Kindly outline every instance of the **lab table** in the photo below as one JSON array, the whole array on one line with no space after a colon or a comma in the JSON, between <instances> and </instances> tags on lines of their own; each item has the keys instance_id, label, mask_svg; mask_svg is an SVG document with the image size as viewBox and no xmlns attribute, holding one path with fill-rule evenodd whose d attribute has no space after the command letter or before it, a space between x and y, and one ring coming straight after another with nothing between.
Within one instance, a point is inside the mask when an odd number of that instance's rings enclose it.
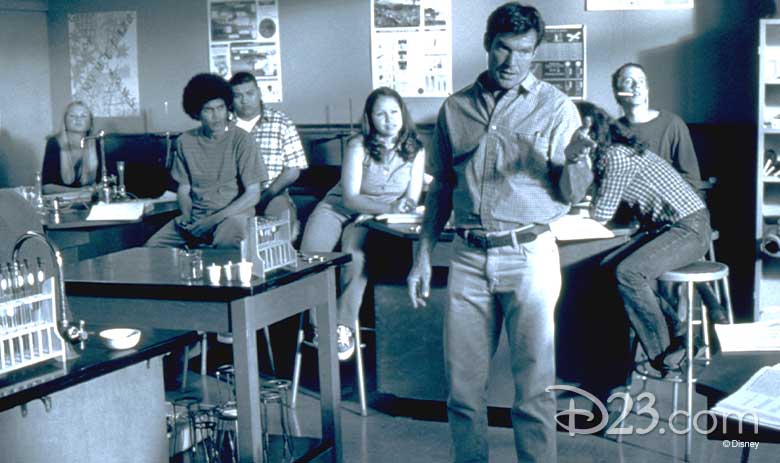
<instances>
[{"instance_id":1,"label":"lab table","mask_svg":"<svg viewBox=\"0 0 780 463\"><path fill-rule=\"evenodd\" d=\"M351 260L349 254L331 253L322 254L323 260L316 262L298 261L296 268L276 271L261 278L255 275L247 285L234 282L210 285L205 279L189 282L179 279L175 249L159 248L132 248L126 250L67 265L65 269L66 291L75 317L95 323L133 324L142 327L187 329L214 332L232 331L238 410L238 443L239 461L262 461L260 410L256 331L264 327L312 308L316 309L320 331L318 357L322 423L322 440L303 458L329 453L331 461L341 461L339 408L340 398L339 368L336 353L336 288L335 267ZM204 264L234 262L240 260L238 250L205 249Z\"/></svg>"},{"instance_id":2,"label":"lab table","mask_svg":"<svg viewBox=\"0 0 780 463\"><path fill-rule=\"evenodd\" d=\"M104 220L98 221L86 220L91 209L83 207L75 207L61 210L57 216L50 212L46 212L41 215L41 223L47 236L53 240L61 250L66 261L74 261L83 260L141 245L160 228L179 214L178 204L175 199L171 201L151 200L142 217L134 220Z\"/></svg>"},{"instance_id":3,"label":"lab table","mask_svg":"<svg viewBox=\"0 0 780 463\"><path fill-rule=\"evenodd\" d=\"M77 346L65 362L53 359L0 375L0 445L3 461L38 463L53 461L105 462L166 461L168 457L168 443L166 435L166 410L163 377L162 356L198 339L195 331L143 329L139 343L129 350L110 350L97 334L101 329L110 327L89 324L85 327L92 333L82 346Z\"/></svg>"}]
</instances>

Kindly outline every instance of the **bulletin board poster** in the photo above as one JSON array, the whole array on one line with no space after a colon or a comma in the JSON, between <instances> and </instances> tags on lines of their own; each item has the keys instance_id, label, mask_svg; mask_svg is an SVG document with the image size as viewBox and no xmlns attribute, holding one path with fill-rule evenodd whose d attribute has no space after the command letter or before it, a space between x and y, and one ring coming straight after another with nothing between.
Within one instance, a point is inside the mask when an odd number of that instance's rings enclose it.
<instances>
[{"instance_id":1,"label":"bulletin board poster","mask_svg":"<svg viewBox=\"0 0 780 463\"><path fill-rule=\"evenodd\" d=\"M531 69L536 77L555 86L571 98L577 100L586 99L586 42L585 25L564 25L546 26L544 37L537 50Z\"/></svg>"},{"instance_id":2,"label":"bulletin board poster","mask_svg":"<svg viewBox=\"0 0 780 463\"><path fill-rule=\"evenodd\" d=\"M594 11L607 10L659 10L682 9L690 9L694 8L694 0L586 0L586 10Z\"/></svg>"},{"instance_id":3,"label":"bulletin board poster","mask_svg":"<svg viewBox=\"0 0 780 463\"><path fill-rule=\"evenodd\" d=\"M135 11L116 11L107 12L68 14L68 34L72 99L84 102L90 109L95 117L117 117L136 116L140 114L137 47L137 20Z\"/></svg>"},{"instance_id":4,"label":"bulletin board poster","mask_svg":"<svg viewBox=\"0 0 780 463\"><path fill-rule=\"evenodd\" d=\"M278 5L277 0L210 0L208 3L210 71L228 79L238 72L248 72L254 75L262 92L263 102L276 103L282 102L282 79Z\"/></svg>"},{"instance_id":5,"label":"bulletin board poster","mask_svg":"<svg viewBox=\"0 0 780 463\"><path fill-rule=\"evenodd\" d=\"M451 0L371 0L371 44L372 82L373 88L384 86L394 89L403 97L446 97L452 93L452 21Z\"/></svg>"}]
</instances>

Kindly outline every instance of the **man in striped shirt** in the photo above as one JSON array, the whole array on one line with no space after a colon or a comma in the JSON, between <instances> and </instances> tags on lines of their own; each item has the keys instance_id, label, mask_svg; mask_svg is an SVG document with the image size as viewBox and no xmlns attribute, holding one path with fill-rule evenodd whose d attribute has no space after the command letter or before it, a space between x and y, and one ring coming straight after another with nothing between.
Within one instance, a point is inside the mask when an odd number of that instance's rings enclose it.
<instances>
[{"instance_id":1,"label":"man in striped shirt","mask_svg":"<svg viewBox=\"0 0 780 463\"><path fill-rule=\"evenodd\" d=\"M254 76L247 72L238 72L230 80L234 95L234 111L237 117L236 125L253 136L256 142L258 153L262 158L267 169L269 178L262 185L263 189L256 210L260 214L289 218L292 232L292 241L296 239L299 228L296 208L287 189L298 179L301 170L309 166L296 128L287 116L281 112L263 105L260 89Z\"/></svg>"},{"instance_id":2,"label":"man in striped shirt","mask_svg":"<svg viewBox=\"0 0 780 463\"><path fill-rule=\"evenodd\" d=\"M245 237L247 217L254 216L254 207L260 196L260 184L267 179L266 170L261 159L254 155L256 151L254 140L243 131L228 125L228 114L233 98L230 85L220 76L206 73L196 75L187 84L183 93L183 108L190 117L200 122L200 126L182 133L177 139L176 155L171 170L171 175L177 183L177 197L181 214L164 226L147 241L146 246L173 247L187 246L238 247Z\"/></svg>"}]
</instances>

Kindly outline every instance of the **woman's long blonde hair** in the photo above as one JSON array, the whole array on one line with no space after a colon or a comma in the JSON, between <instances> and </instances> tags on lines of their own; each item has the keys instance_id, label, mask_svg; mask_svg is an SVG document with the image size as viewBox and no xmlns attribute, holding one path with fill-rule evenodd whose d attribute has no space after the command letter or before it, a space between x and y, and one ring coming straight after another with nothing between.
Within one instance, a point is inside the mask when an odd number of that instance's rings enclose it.
<instances>
[{"instance_id":1,"label":"woman's long blonde hair","mask_svg":"<svg viewBox=\"0 0 780 463\"><path fill-rule=\"evenodd\" d=\"M75 165L78 157L81 157L81 167L79 177L81 186L93 183L97 176L98 158L96 144L94 139L88 140L85 143L86 150L80 150L80 143L74 147L68 138L67 123L67 117L70 110L76 106L81 106L86 109L89 115L89 125L84 137L90 136L92 132L94 119L92 112L84 102L78 100L70 103L66 106L63 116L63 125L61 130L55 136L60 146L60 171L62 179L65 184L72 184L76 179L76 174ZM79 147L79 152L74 152L76 147Z\"/></svg>"}]
</instances>

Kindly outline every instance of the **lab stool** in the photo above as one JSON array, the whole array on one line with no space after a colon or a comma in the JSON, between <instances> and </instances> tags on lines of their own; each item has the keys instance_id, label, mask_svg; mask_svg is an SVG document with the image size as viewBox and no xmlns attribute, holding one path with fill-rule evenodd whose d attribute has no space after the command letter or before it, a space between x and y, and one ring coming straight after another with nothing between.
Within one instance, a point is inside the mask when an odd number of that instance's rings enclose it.
<instances>
[{"instance_id":1,"label":"lab stool","mask_svg":"<svg viewBox=\"0 0 780 463\"><path fill-rule=\"evenodd\" d=\"M357 375L357 382L360 406L360 412L361 416L367 416L367 401L365 387L365 376L362 350L366 345L361 342L361 328L358 320L356 319L352 328L354 334L356 347L355 356ZM305 345L317 349L316 343L310 342L304 340L304 314L301 314L299 320L299 328L297 337L295 354L290 407L295 409L297 400L302 362L302 346Z\"/></svg>"},{"instance_id":2,"label":"lab stool","mask_svg":"<svg viewBox=\"0 0 780 463\"><path fill-rule=\"evenodd\" d=\"M270 450L270 433L269 426L270 424L269 415L272 406L277 406L279 415L282 433L282 449L281 460L274 460L283 463L288 463L293 460L294 450L292 438L289 432L287 407L285 403L285 392L289 387L289 381L286 385L279 383L274 383L273 379L271 382L264 384L260 394L260 402L261 408L260 412L261 420L263 448L263 463L271 463Z\"/></svg>"},{"instance_id":3,"label":"lab stool","mask_svg":"<svg viewBox=\"0 0 780 463\"><path fill-rule=\"evenodd\" d=\"M237 456L238 422L237 423L238 414L236 402L226 402L216 407L216 415L217 419L216 432L216 448L221 462L238 463Z\"/></svg>"},{"instance_id":4,"label":"lab stool","mask_svg":"<svg viewBox=\"0 0 780 463\"><path fill-rule=\"evenodd\" d=\"M661 281L686 284L679 287L680 295L679 302L680 306L685 306L687 325L686 350L687 358L685 370L685 379L678 375L662 377L653 373L647 368L649 359L638 363L635 370L643 380L651 378L674 383L674 407L676 412L677 408L678 388L679 384L685 381L687 389L687 432L686 437L685 460L690 461L693 424L693 386L695 379L693 374L695 349L693 329L694 325L701 325L705 346L704 360L705 364L709 362L710 356L707 315L705 307L700 310L701 318L694 321L694 308L695 284L704 284L725 282L721 303L724 304L729 315L729 320L733 322L733 318L728 283L729 267L723 263L706 260L693 263L683 267L662 274L657 280Z\"/></svg>"}]
</instances>

